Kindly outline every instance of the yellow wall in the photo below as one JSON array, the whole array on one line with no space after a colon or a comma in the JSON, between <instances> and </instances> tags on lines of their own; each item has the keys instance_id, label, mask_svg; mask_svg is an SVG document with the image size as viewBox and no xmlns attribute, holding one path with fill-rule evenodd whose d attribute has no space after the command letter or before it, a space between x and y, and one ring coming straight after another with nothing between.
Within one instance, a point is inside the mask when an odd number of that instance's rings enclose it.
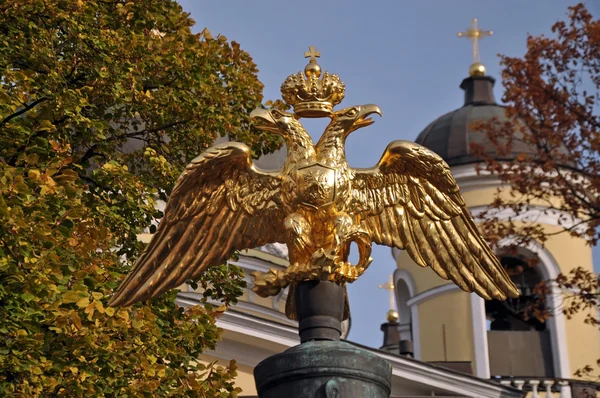
<instances>
[{"instance_id":1,"label":"yellow wall","mask_svg":"<svg viewBox=\"0 0 600 398\"><path fill-rule=\"evenodd\" d=\"M432 298L418 305L419 317L419 326L421 346L421 360L428 361L471 361L474 366L473 339L473 334L470 307L470 295L461 291L452 291ZM444 342L444 330L445 332L445 345Z\"/></svg>"},{"instance_id":2,"label":"yellow wall","mask_svg":"<svg viewBox=\"0 0 600 398\"><path fill-rule=\"evenodd\" d=\"M566 325L567 343L569 355L569 363L572 374L578 369L580 369L587 365L594 367L597 366L596 363L600 358L600 333L597 326L588 325L584 323L585 313L579 313L569 320L566 320Z\"/></svg>"},{"instance_id":3,"label":"yellow wall","mask_svg":"<svg viewBox=\"0 0 600 398\"><path fill-rule=\"evenodd\" d=\"M429 267L421 267L412 260L406 251L401 251L397 258L397 267L400 269L407 270L411 275L415 284L415 293L418 294L431 289L442 285L452 283L449 281L441 278Z\"/></svg>"},{"instance_id":4,"label":"yellow wall","mask_svg":"<svg viewBox=\"0 0 600 398\"><path fill-rule=\"evenodd\" d=\"M461 193L469 207L474 206L486 205L492 202L496 197L498 191L496 187L479 188L477 187L471 186L466 189L461 189ZM501 197L509 202L516 199L510 196L510 190L502 188L501 193ZM531 199L531 205L547 206L547 202L537 199ZM560 201L556 199L551 201L552 205L558 208L560 207Z\"/></svg>"},{"instance_id":5,"label":"yellow wall","mask_svg":"<svg viewBox=\"0 0 600 398\"><path fill-rule=\"evenodd\" d=\"M257 395L253 373L253 368L243 365L238 364L237 375L235 379L235 383L236 387L240 387L242 390L242 395L247 396Z\"/></svg>"},{"instance_id":6,"label":"yellow wall","mask_svg":"<svg viewBox=\"0 0 600 398\"><path fill-rule=\"evenodd\" d=\"M242 389L241 396L248 396L257 395L254 379L253 372L253 368L249 366L244 365L237 363L237 375L235 378L235 386ZM227 361L223 361L209 355L201 355L199 362L203 364L207 365L216 361L218 366L226 366L230 363Z\"/></svg>"}]
</instances>

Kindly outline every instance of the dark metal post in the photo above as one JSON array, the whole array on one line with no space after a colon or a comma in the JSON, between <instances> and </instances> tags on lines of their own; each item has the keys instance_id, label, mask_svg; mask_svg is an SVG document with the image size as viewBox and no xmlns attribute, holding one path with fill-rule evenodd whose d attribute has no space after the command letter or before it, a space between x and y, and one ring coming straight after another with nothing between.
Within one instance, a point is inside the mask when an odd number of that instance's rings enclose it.
<instances>
[{"instance_id":1,"label":"dark metal post","mask_svg":"<svg viewBox=\"0 0 600 398\"><path fill-rule=\"evenodd\" d=\"M260 398L388 398L391 391L391 365L375 354L358 348L346 342L340 341L342 318L345 300L345 288L332 282L316 281L307 281L299 284L297 288L297 311L301 344L264 360L256 366L254 373L257 390Z\"/></svg>"}]
</instances>

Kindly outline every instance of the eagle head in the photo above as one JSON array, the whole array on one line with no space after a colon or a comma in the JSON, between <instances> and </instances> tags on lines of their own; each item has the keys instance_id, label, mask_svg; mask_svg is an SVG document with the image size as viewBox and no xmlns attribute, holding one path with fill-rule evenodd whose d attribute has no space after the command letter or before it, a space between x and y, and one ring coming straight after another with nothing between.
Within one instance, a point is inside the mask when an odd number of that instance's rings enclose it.
<instances>
[{"instance_id":1,"label":"eagle head","mask_svg":"<svg viewBox=\"0 0 600 398\"><path fill-rule=\"evenodd\" d=\"M376 112L379 116L383 115L380 109L377 105L371 104L354 106L335 112L333 117L333 121L338 127L343 129L346 135L363 127L371 125L375 121L368 117Z\"/></svg>"},{"instance_id":2,"label":"eagle head","mask_svg":"<svg viewBox=\"0 0 600 398\"><path fill-rule=\"evenodd\" d=\"M289 131L292 124L297 122L293 114L288 113L273 109L265 109L259 108L252 111L250 115L251 119L253 119L257 128L264 131L267 131L281 135L285 132Z\"/></svg>"}]
</instances>

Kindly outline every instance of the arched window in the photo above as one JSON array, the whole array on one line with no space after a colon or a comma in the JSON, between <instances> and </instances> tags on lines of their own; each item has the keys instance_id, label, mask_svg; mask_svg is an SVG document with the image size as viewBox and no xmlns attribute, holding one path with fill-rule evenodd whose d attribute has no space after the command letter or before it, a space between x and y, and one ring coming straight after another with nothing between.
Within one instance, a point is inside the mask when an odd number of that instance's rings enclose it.
<instances>
[{"instance_id":1,"label":"arched window","mask_svg":"<svg viewBox=\"0 0 600 398\"><path fill-rule=\"evenodd\" d=\"M511 278L518 288L521 296L517 298L510 298L504 302L496 300L487 301L485 306L488 323L488 330L512 331L543 331L547 329L546 322L538 316L544 313L545 305L545 297L539 286L542 281L542 277L536 268L531 266L523 259L515 257L503 256L500 261L506 268Z\"/></svg>"},{"instance_id":2,"label":"arched window","mask_svg":"<svg viewBox=\"0 0 600 398\"><path fill-rule=\"evenodd\" d=\"M399 316L399 328L401 340L413 340L412 335L412 319L411 310L408 305L411 295L409 288L405 281L402 279L397 279L395 289L396 299Z\"/></svg>"},{"instance_id":3,"label":"arched window","mask_svg":"<svg viewBox=\"0 0 600 398\"><path fill-rule=\"evenodd\" d=\"M538 316L545 313L546 299L546 290L540 288L544 279L538 269L529 265L525 258L506 255L500 255L501 262L506 268L513 281L519 289L520 297L514 299L510 298L506 301L492 300L485 302L488 334L488 348L491 376L525 376L554 377L553 355L551 334L544 317Z\"/></svg>"},{"instance_id":4,"label":"arched window","mask_svg":"<svg viewBox=\"0 0 600 398\"><path fill-rule=\"evenodd\" d=\"M395 269L393 277L396 303L399 315L399 326L400 340L410 340L413 344L413 353L415 358L420 359L420 338L418 328L419 324L417 307L416 305L410 306L409 303L415 296L415 283L410 273L404 269Z\"/></svg>"}]
</instances>

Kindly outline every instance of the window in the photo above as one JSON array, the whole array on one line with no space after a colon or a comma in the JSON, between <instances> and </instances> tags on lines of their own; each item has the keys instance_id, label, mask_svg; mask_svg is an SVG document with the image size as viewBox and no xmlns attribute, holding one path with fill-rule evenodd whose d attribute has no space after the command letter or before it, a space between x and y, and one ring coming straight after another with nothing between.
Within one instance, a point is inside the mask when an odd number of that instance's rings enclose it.
<instances>
[{"instance_id":1,"label":"window","mask_svg":"<svg viewBox=\"0 0 600 398\"><path fill-rule=\"evenodd\" d=\"M542 282L542 277L535 267L531 267L523 259L505 256L501 258L501 262L506 268L511 278L518 288L521 295L515 299L510 298L504 302L496 300L487 301L485 306L488 328L488 330L505 331L542 331L546 330L546 323L536 318L536 314L542 313L545 307L545 299L544 295L539 293L538 285Z\"/></svg>"},{"instance_id":2,"label":"window","mask_svg":"<svg viewBox=\"0 0 600 398\"><path fill-rule=\"evenodd\" d=\"M521 294L518 298L505 301L491 300L485 303L488 330L487 334L490 369L491 374L495 376L523 376L554 377L551 338L547 323L544 319L539 319L535 315L543 314L546 307L546 294L545 289L541 289L543 279L538 269L529 265L525 259L511 256L500 256L501 262L506 268L513 281L517 286Z\"/></svg>"}]
</instances>

